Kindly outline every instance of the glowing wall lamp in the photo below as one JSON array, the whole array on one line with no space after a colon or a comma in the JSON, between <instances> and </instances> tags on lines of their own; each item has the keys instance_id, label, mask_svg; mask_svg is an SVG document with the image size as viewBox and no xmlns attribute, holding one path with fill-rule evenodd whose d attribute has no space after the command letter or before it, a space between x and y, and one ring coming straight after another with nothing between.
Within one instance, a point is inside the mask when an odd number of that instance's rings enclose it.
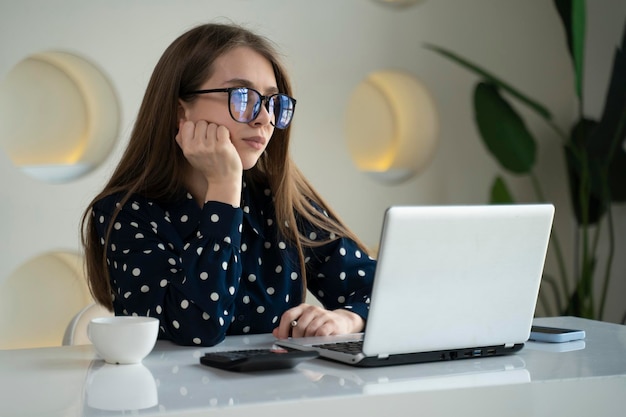
<instances>
[{"instance_id":1,"label":"glowing wall lamp","mask_svg":"<svg viewBox=\"0 0 626 417\"><path fill-rule=\"evenodd\" d=\"M93 65L81 57L64 52L50 51L31 55L15 65L0 84L0 143L14 164L23 171L38 179L50 182L64 182L80 176L94 168L108 155L117 137L119 126L119 105L112 87L104 75Z\"/></svg>"},{"instance_id":2,"label":"glowing wall lamp","mask_svg":"<svg viewBox=\"0 0 626 417\"><path fill-rule=\"evenodd\" d=\"M61 345L65 329L74 315L93 300L90 294L82 267L83 259L80 254L71 252L48 252L28 260L0 282L0 332L3 336L0 340L0 349L28 348Z\"/></svg>"},{"instance_id":3,"label":"glowing wall lamp","mask_svg":"<svg viewBox=\"0 0 626 417\"><path fill-rule=\"evenodd\" d=\"M436 149L439 123L435 103L427 89L413 76L404 72L392 70L384 70L372 73L355 88L349 101L346 118L347 145L354 162L358 169L383 182L395 183L403 181L424 170L431 160Z\"/></svg>"},{"instance_id":4,"label":"glowing wall lamp","mask_svg":"<svg viewBox=\"0 0 626 417\"><path fill-rule=\"evenodd\" d=\"M414 5L424 0L376 0L376 2L396 7L406 7Z\"/></svg>"}]
</instances>

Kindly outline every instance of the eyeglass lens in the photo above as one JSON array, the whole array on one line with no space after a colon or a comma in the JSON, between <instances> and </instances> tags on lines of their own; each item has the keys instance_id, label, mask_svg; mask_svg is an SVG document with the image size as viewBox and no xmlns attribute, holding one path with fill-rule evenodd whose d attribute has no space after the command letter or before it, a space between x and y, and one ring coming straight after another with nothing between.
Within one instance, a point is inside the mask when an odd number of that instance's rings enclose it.
<instances>
[{"instance_id":1,"label":"eyeglass lens","mask_svg":"<svg viewBox=\"0 0 626 417\"><path fill-rule=\"evenodd\" d=\"M237 121L247 123L255 119L261 110L262 100L260 93L254 90L246 88L237 88L230 91L230 109L232 117ZM265 98L267 99L266 108L269 113L274 115L274 126L281 129L286 128L289 124L293 116L294 108L294 101L289 96L282 94L275 94Z\"/></svg>"}]
</instances>

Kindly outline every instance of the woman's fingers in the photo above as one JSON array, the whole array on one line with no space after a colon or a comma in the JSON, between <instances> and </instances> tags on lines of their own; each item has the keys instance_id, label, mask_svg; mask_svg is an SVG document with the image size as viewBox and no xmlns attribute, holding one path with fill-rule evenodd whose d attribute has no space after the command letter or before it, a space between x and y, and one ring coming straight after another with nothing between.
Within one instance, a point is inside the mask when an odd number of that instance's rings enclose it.
<instances>
[{"instance_id":1,"label":"woman's fingers","mask_svg":"<svg viewBox=\"0 0 626 417\"><path fill-rule=\"evenodd\" d=\"M326 336L336 334L344 334L356 331L360 331L359 324L354 318L355 314L344 310L337 310L333 311L327 310L321 307L306 304L302 304L286 311L281 318L279 325L273 332L273 335L278 338L318 336Z\"/></svg>"},{"instance_id":2,"label":"woman's fingers","mask_svg":"<svg viewBox=\"0 0 626 417\"><path fill-rule=\"evenodd\" d=\"M302 313L304 303L288 310L282 315L278 326L273 330L273 334L276 338L283 339L287 338L292 336L292 331L300 325L299 318Z\"/></svg>"},{"instance_id":3,"label":"woman's fingers","mask_svg":"<svg viewBox=\"0 0 626 417\"><path fill-rule=\"evenodd\" d=\"M240 177L243 169L240 158L231 140L229 131L225 126L221 126L202 120L195 122L181 120L176 140L190 164L196 169L202 172L209 182L226 180Z\"/></svg>"},{"instance_id":4,"label":"woman's fingers","mask_svg":"<svg viewBox=\"0 0 626 417\"><path fill-rule=\"evenodd\" d=\"M334 334L338 326L334 326L333 317L333 313L330 311L321 309L314 311L308 311L300 317L297 322L297 326L292 329L292 337L323 336Z\"/></svg>"}]
</instances>

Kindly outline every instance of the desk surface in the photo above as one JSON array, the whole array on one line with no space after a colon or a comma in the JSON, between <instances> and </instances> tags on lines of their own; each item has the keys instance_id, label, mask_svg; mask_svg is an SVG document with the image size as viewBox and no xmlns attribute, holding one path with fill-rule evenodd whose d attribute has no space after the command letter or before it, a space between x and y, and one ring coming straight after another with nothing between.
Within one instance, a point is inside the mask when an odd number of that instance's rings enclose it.
<instances>
[{"instance_id":1,"label":"desk surface","mask_svg":"<svg viewBox=\"0 0 626 417\"><path fill-rule=\"evenodd\" d=\"M568 317L535 319L538 324L584 329L587 334L586 340L561 344L544 344L529 342L519 353L507 356L366 369L359 369L318 359L300 364L295 369L242 374L223 371L199 365L199 357L206 351L271 346L273 339L270 335L228 337L225 342L211 349L183 347L160 341L142 365L109 365L98 359L90 345L80 346L0 351L0 416L174 415L179 416L210 415L282 415L294 411L300 416L347 413L351 415L385 415L391 411L396 415L496 415L500 416L561 415L616 415L626 409L626 326Z\"/></svg>"}]
</instances>

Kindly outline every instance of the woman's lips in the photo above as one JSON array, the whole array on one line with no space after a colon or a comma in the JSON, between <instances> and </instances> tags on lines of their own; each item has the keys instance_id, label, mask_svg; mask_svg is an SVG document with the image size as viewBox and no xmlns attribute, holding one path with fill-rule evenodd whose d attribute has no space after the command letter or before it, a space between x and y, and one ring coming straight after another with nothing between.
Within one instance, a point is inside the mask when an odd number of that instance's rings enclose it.
<instances>
[{"instance_id":1,"label":"woman's lips","mask_svg":"<svg viewBox=\"0 0 626 417\"><path fill-rule=\"evenodd\" d=\"M255 149L260 150L264 149L265 147L265 139L261 137L253 137L249 138L244 138L243 141L247 144Z\"/></svg>"}]
</instances>

